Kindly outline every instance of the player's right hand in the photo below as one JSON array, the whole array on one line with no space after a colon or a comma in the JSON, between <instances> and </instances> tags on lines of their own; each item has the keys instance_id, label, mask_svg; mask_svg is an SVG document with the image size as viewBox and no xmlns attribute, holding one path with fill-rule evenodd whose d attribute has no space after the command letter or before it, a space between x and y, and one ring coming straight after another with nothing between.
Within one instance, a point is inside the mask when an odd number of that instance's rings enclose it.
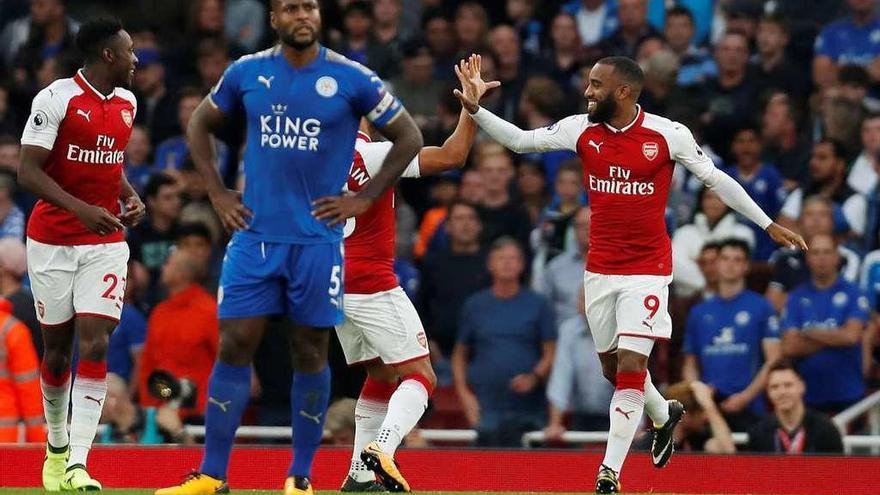
<instances>
[{"instance_id":1,"label":"player's right hand","mask_svg":"<svg viewBox=\"0 0 880 495\"><path fill-rule=\"evenodd\" d=\"M454 68L456 74L462 87L461 90L457 89L453 91L462 103L463 107L471 113L475 113L479 107L479 102L482 97L488 90L499 87L502 84L498 81L493 81L487 82L482 79L481 70L481 56L473 54L466 60L462 60Z\"/></svg>"},{"instance_id":2,"label":"player's right hand","mask_svg":"<svg viewBox=\"0 0 880 495\"><path fill-rule=\"evenodd\" d=\"M248 228L248 219L253 216L253 212L244 205L241 200L241 193L237 190L223 189L220 191L209 195L212 204L225 229L230 233L236 230L243 230Z\"/></svg>"},{"instance_id":3,"label":"player's right hand","mask_svg":"<svg viewBox=\"0 0 880 495\"><path fill-rule=\"evenodd\" d=\"M106 209L101 207L85 203L72 213L92 232L101 236L105 236L124 229L124 226L120 220Z\"/></svg>"}]
</instances>

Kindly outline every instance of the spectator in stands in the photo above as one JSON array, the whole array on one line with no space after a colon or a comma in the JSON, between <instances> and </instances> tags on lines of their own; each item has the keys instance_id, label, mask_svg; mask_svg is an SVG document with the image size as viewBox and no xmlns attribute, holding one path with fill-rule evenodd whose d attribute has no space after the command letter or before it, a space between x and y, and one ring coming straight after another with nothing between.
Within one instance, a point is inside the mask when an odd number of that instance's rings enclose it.
<instances>
[{"instance_id":1,"label":"spectator in stands","mask_svg":"<svg viewBox=\"0 0 880 495\"><path fill-rule=\"evenodd\" d=\"M397 74L401 58L402 45L407 41L413 38L415 33L408 30L402 23L402 10L401 0L373 0L373 34L378 43L382 46L383 56L383 62L389 66L388 68L381 67L384 72L379 75L387 78Z\"/></svg>"},{"instance_id":2,"label":"spectator in stands","mask_svg":"<svg viewBox=\"0 0 880 495\"><path fill-rule=\"evenodd\" d=\"M18 173L20 145L18 139L12 135L6 134L0 134L0 170L9 171L13 173Z\"/></svg>"},{"instance_id":3,"label":"spectator in stands","mask_svg":"<svg viewBox=\"0 0 880 495\"><path fill-rule=\"evenodd\" d=\"M159 52L154 48L142 48L136 50L138 65L134 78L134 89L139 105L135 118L136 123L145 126L154 144L162 142L175 135L181 134L186 130L179 127L178 106L175 96L168 90L166 83L166 69L162 63Z\"/></svg>"},{"instance_id":4,"label":"spectator in stands","mask_svg":"<svg viewBox=\"0 0 880 495\"><path fill-rule=\"evenodd\" d=\"M560 324L577 315L578 304L582 298L578 297L583 288L583 270L589 246L590 223L591 211L589 207L580 207L573 216L572 220L566 228L567 234L575 238L577 244L575 249L561 252L547 263L540 276L534 273L532 288L537 292L544 295L554 306L554 312Z\"/></svg>"},{"instance_id":5,"label":"spectator in stands","mask_svg":"<svg viewBox=\"0 0 880 495\"><path fill-rule=\"evenodd\" d=\"M181 251L174 251L163 265L161 279L169 294L169 298L156 306L149 317L147 337L143 352L140 374L140 390L146 390L148 378L155 370L164 370L179 378L186 378L195 384L197 392L196 406L179 410L181 418L197 418L204 414L207 398L208 380L218 348L219 323L217 317L216 302L213 297L197 284L198 267L191 257ZM157 407L161 403L147 394L141 394L141 403L146 407Z\"/></svg>"},{"instance_id":6,"label":"spectator in stands","mask_svg":"<svg viewBox=\"0 0 880 495\"><path fill-rule=\"evenodd\" d=\"M764 108L761 123L762 137L764 145L764 161L775 165L782 175L785 189L791 191L797 187L807 169L810 156L810 145L800 133L798 127L801 113L786 92L778 91L770 95Z\"/></svg>"},{"instance_id":7,"label":"spectator in stands","mask_svg":"<svg viewBox=\"0 0 880 495\"><path fill-rule=\"evenodd\" d=\"M54 58L63 52L74 52L74 40L79 24L71 18L67 17L63 0L31 0L30 5L30 14L24 18L18 19L8 24L0 37L0 50L4 51L3 55L7 66L16 66L30 71L32 75L44 60Z\"/></svg>"},{"instance_id":8,"label":"spectator in stands","mask_svg":"<svg viewBox=\"0 0 880 495\"><path fill-rule=\"evenodd\" d=\"M803 198L815 195L831 200L834 205L834 232L841 233L852 232L860 237L865 231L865 216L866 202L865 197L857 194L846 184L846 152L839 142L827 139L822 139L814 145L809 165L809 176L805 182L788 196L780 211L778 221L782 224L792 226L800 215Z\"/></svg>"},{"instance_id":9,"label":"spectator in stands","mask_svg":"<svg viewBox=\"0 0 880 495\"><path fill-rule=\"evenodd\" d=\"M736 131L732 137L731 153L734 159L731 165L722 170L738 181L765 212L772 218L776 217L779 212L787 194L784 188L782 178L777 169L771 165L761 161L762 153L759 128L747 126ZM777 247L762 228L750 222L746 223L754 233L755 241L754 260L767 261Z\"/></svg>"},{"instance_id":10,"label":"spectator in stands","mask_svg":"<svg viewBox=\"0 0 880 495\"><path fill-rule=\"evenodd\" d=\"M706 86L705 112L701 118L704 136L712 151L720 156L726 162L730 160L730 137L735 130L744 126L752 119L757 108L755 104L757 97L755 82L747 76L748 71L749 43L747 36L740 32L729 32L721 38L715 49L715 58L718 69L717 77L709 80Z\"/></svg>"},{"instance_id":11,"label":"spectator in stands","mask_svg":"<svg viewBox=\"0 0 880 495\"><path fill-rule=\"evenodd\" d=\"M489 285L490 281L486 266L486 254L481 250L480 238L482 227L477 209L468 203L456 202L449 206L449 212L445 225L449 240L449 248L427 253L422 266L422 282L419 293L419 312L423 319L429 339L438 345L443 354L448 357L457 338L459 317L462 305L470 295Z\"/></svg>"},{"instance_id":12,"label":"spectator in stands","mask_svg":"<svg viewBox=\"0 0 880 495\"><path fill-rule=\"evenodd\" d=\"M844 64L854 64L863 66L874 72L871 77L875 82L880 81L880 76L877 72L876 58L880 55L880 45L876 42L874 34L880 27L880 21L875 14L875 2L871 0L847 0L850 16L827 25L821 31L815 41L815 57L813 61L813 80L821 89L834 83L838 66Z\"/></svg>"},{"instance_id":13,"label":"spectator in stands","mask_svg":"<svg viewBox=\"0 0 880 495\"><path fill-rule=\"evenodd\" d=\"M838 68L838 85L839 95L843 100L855 105L860 106L864 111L871 112L875 112L880 111L880 101L871 92L872 83L868 71L863 67L856 65L844 65Z\"/></svg>"},{"instance_id":14,"label":"spectator in stands","mask_svg":"<svg viewBox=\"0 0 880 495\"><path fill-rule=\"evenodd\" d=\"M201 223L192 222L190 223L181 223L175 230L176 237L175 248L185 254L196 267L197 275L196 281L202 285L205 290L212 294L217 293L222 257L214 249L212 242L212 234L208 227Z\"/></svg>"},{"instance_id":15,"label":"spectator in stands","mask_svg":"<svg viewBox=\"0 0 880 495\"><path fill-rule=\"evenodd\" d=\"M140 377L139 372L141 356L147 333L147 323L145 315L137 306L134 295L137 284L134 279L137 275L130 264L125 286L123 310L117 327L110 338L107 354L107 360L108 374L112 373L121 380L127 394L133 397L137 394Z\"/></svg>"},{"instance_id":16,"label":"spectator in stands","mask_svg":"<svg viewBox=\"0 0 880 495\"><path fill-rule=\"evenodd\" d=\"M729 425L737 431L744 431L763 413L764 405L761 396L765 387L767 370L781 355L779 344L779 329L775 310L762 295L746 289L745 277L749 269L750 250L747 244L740 240L721 241L718 257L718 291L716 295L693 308L689 315L684 341L684 359L683 380L688 381L701 381L711 386Z\"/></svg>"},{"instance_id":17,"label":"spectator in stands","mask_svg":"<svg viewBox=\"0 0 880 495\"><path fill-rule=\"evenodd\" d=\"M459 332L452 358L453 379L467 419L478 432L478 444L484 446L518 446L523 432L542 428L546 423L546 410L543 385L549 377L554 356L556 336L552 306L547 299L520 285L526 259L523 251L514 239L502 237L492 245L487 265L492 277L492 286L469 297L462 307Z\"/></svg>"},{"instance_id":18,"label":"spectator in stands","mask_svg":"<svg viewBox=\"0 0 880 495\"><path fill-rule=\"evenodd\" d=\"M42 412L42 397L40 389L40 364L32 343L31 335L27 327L13 317L11 305L8 301L0 300L0 349L4 350L0 354L0 443L16 443L19 437L19 421L25 424L25 442L45 442L45 423Z\"/></svg>"},{"instance_id":19,"label":"spectator in stands","mask_svg":"<svg viewBox=\"0 0 880 495\"><path fill-rule=\"evenodd\" d=\"M767 395L773 407L773 413L768 415L750 430L747 450L755 452L772 452L786 454L821 453L843 454L843 444L840 431L828 417L821 413L807 407L804 402L806 387L805 382L794 365L787 361L781 361L770 368L767 383Z\"/></svg>"},{"instance_id":20,"label":"spectator in stands","mask_svg":"<svg viewBox=\"0 0 880 495\"><path fill-rule=\"evenodd\" d=\"M422 22L422 31L425 42L430 50L435 62L434 79L448 82L455 78L454 73L450 74L449 68L457 63L456 54L457 48L452 22L440 9L428 12Z\"/></svg>"},{"instance_id":21,"label":"spectator in stands","mask_svg":"<svg viewBox=\"0 0 880 495\"><path fill-rule=\"evenodd\" d=\"M199 42L196 52L196 67L198 76L196 86L200 88L203 94L210 92L214 86L218 83L227 67L231 62L229 58L228 51L226 46L221 39L213 38L208 38Z\"/></svg>"},{"instance_id":22,"label":"spectator in stands","mask_svg":"<svg viewBox=\"0 0 880 495\"><path fill-rule=\"evenodd\" d=\"M577 237L570 228L577 212L585 203L585 198L583 192L583 183L582 166L578 160L571 160L564 163L556 176L553 199L549 205L542 211L535 229L532 233L532 246L535 253L532 265L532 275L537 279L543 279L543 271L547 263L564 252L569 252L573 253L579 251Z\"/></svg>"},{"instance_id":23,"label":"spectator in stands","mask_svg":"<svg viewBox=\"0 0 880 495\"><path fill-rule=\"evenodd\" d=\"M533 129L550 126L563 117L566 100L566 95L553 80L542 76L536 76L527 80L523 89L518 106L520 118L528 129ZM523 155L526 159L541 162L548 182L552 185L556 180L556 174L563 162L570 159L577 159L577 154L567 150L557 150L544 153L534 153Z\"/></svg>"},{"instance_id":24,"label":"spectator in stands","mask_svg":"<svg viewBox=\"0 0 880 495\"><path fill-rule=\"evenodd\" d=\"M483 51L486 46L489 29L489 22L488 15L484 7L479 3L475 1L465 1L458 6L455 12L454 27L460 56L465 56L471 53L478 53Z\"/></svg>"},{"instance_id":25,"label":"spectator in stands","mask_svg":"<svg viewBox=\"0 0 880 495\"><path fill-rule=\"evenodd\" d=\"M480 202L480 216L483 227L482 233L484 244L490 244L502 236L512 236L522 246L528 245L531 228L528 214L525 209L511 194L510 185L515 173L515 169L511 156L504 151L481 154L477 167L483 177L485 185L485 193Z\"/></svg>"},{"instance_id":26,"label":"spectator in stands","mask_svg":"<svg viewBox=\"0 0 880 495\"><path fill-rule=\"evenodd\" d=\"M749 227L737 222L736 215L723 203L715 192L705 188L700 191L698 200L699 210L695 215L692 223L678 228L672 238L674 287L678 295L687 297L702 289L706 284L696 262L702 245L709 241L717 241L733 238L745 241L750 247L754 245L754 234Z\"/></svg>"},{"instance_id":27,"label":"spectator in stands","mask_svg":"<svg viewBox=\"0 0 880 495\"><path fill-rule=\"evenodd\" d=\"M397 72L396 61L391 58L391 52L385 49L375 37L372 29L374 24L373 7L369 1L356 0L347 4L344 10L343 17L344 31L345 35L335 49L348 58L374 69L380 77L387 77Z\"/></svg>"},{"instance_id":28,"label":"spectator in stands","mask_svg":"<svg viewBox=\"0 0 880 495\"><path fill-rule=\"evenodd\" d=\"M181 129L185 130L181 134L164 140L155 149L155 169L173 174L181 169L189 156L189 149L186 139L185 132L193 113L201 102L203 96L201 90L192 87L188 87L181 90L177 108L177 120ZM217 159L221 177L226 177L226 170L229 165L228 147L222 142L215 140L217 148Z\"/></svg>"},{"instance_id":29,"label":"spectator in stands","mask_svg":"<svg viewBox=\"0 0 880 495\"><path fill-rule=\"evenodd\" d=\"M666 389L665 396L671 400L677 400L683 404L687 413L676 428L673 434L676 451L704 452L718 454L731 454L736 452L730 429L713 398L713 392L710 386L698 381L692 382L680 382L672 385ZM651 435L646 435L636 446L649 451Z\"/></svg>"},{"instance_id":30,"label":"spectator in stands","mask_svg":"<svg viewBox=\"0 0 880 495\"><path fill-rule=\"evenodd\" d=\"M618 8L617 12L618 22L618 28L612 33L601 40L599 47L604 56L618 55L635 58L637 46L645 39L651 37L661 37L660 33L648 23L648 0L617 0Z\"/></svg>"},{"instance_id":31,"label":"spectator in stands","mask_svg":"<svg viewBox=\"0 0 880 495\"><path fill-rule=\"evenodd\" d=\"M15 110L10 103L9 98L10 96L8 88L0 84L0 136L7 134L17 134L19 131L19 122ZM0 63L0 69L2 69L2 63ZM0 74L2 74L2 70L0 70Z\"/></svg>"},{"instance_id":32,"label":"spectator in stands","mask_svg":"<svg viewBox=\"0 0 880 495\"><path fill-rule=\"evenodd\" d=\"M847 184L855 192L866 195L874 191L878 181L878 174L876 168L877 157L880 152L880 114L869 114L861 123L861 144L862 148L860 153L853 163L848 173Z\"/></svg>"},{"instance_id":33,"label":"spectator in stands","mask_svg":"<svg viewBox=\"0 0 880 495\"><path fill-rule=\"evenodd\" d=\"M699 113L691 102L699 98L699 90L694 86L682 88L676 84L676 74L679 69L677 57L669 50L662 48L649 56L641 63L645 76L643 90L640 100L643 110L647 112L664 115L673 120L684 122L697 122Z\"/></svg>"},{"instance_id":34,"label":"spectator in stands","mask_svg":"<svg viewBox=\"0 0 880 495\"><path fill-rule=\"evenodd\" d=\"M0 296L12 305L11 312L15 318L25 324L30 331L34 348L37 352L38 356L42 357L43 349L41 330L36 315L35 304L30 289L23 284L23 279L27 273L26 250L24 243L20 239L6 238L0 240Z\"/></svg>"},{"instance_id":35,"label":"spectator in stands","mask_svg":"<svg viewBox=\"0 0 880 495\"><path fill-rule=\"evenodd\" d=\"M676 6L666 12L664 31L664 36L669 48L679 58L679 68L677 73L676 82L679 86L685 86L700 85L717 75L717 68L710 54L694 43L695 25L693 14L686 7Z\"/></svg>"},{"instance_id":36,"label":"spectator in stands","mask_svg":"<svg viewBox=\"0 0 880 495\"><path fill-rule=\"evenodd\" d=\"M550 38L549 45L544 52L544 58L548 60L550 65L548 76L554 80L568 93L576 94L580 93L578 83L578 73L584 63L585 53L578 33L575 17L563 12L558 14L553 18L550 28Z\"/></svg>"},{"instance_id":37,"label":"spectator in stands","mask_svg":"<svg viewBox=\"0 0 880 495\"><path fill-rule=\"evenodd\" d=\"M548 71L543 61L523 51L517 31L511 26L503 24L492 29L489 36L490 47L495 60L498 79L502 82L502 86L496 91L501 94L503 114L511 120L515 120L518 114L517 107L520 103L520 97L528 77L537 74L544 74Z\"/></svg>"},{"instance_id":38,"label":"spectator in stands","mask_svg":"<svg viewBox=\"0 0 880 495\"><path fill-rule=\"evenodd\" d=\"M834 239L829 234L810 237L806 259L810 274L810 280L794 289L789 297L781 326L783 330L782 349L785 356L798 359L797 367L807 386L805 398L807 404L816 409L830 413L839 412L863 397L864 389L862 363L862 335L869 316L869 305L864 293L854 284L842 279L838 272L840 259Z\"/></svg>"},{"instance_id":39,"label":"spectator in stands","mask_svg":"<svg viewBox=\"0 0 880 495\"><path fill-rule=\"evenodd\" d=\"M522 49L526 52L532 55L539 55L545 38L543 21L536 15L537 0L506 0L506 13L507 21L515 28L522 43Z\"/></svg>"},{"instance_id":40,"label":"spectator in stands","mask_svg":"<svg viewBox=\"0 0 880 495\"><path fill-rule=\"evenodd\" d=\"M753 76L756 80L758 94L765 94L773 90L784 90L791 97L798 101L804 101L809 94L809 81L788 56L786 52L790 40L788 27L786 22L782 17L775 15L769 15L761 18L758 26L756 39L757 43L757 54L752 62Z\"/></svg>"},{"instance_id":41,"label":"spectator in stands","mask_svg":"<svg viewBox=\"0 0 880 495\"><path fill-rule=\"evenodd\" d=\"M256 51L262 43L267 23L265 6L256 0L225 0L225 22L224 31L226 37L242 47L248 53Z\"/></svg>"},{"instance_id":42,"label":"spectator in stands","mask_svg":"<svg viewBox=\"0 0 880 495\"><path fill-rule=\"evenodd\" d=\"M618 29L619 21L617 14L617 2L610 0L574 0L565 4L562 9L574 17L577 22L578 33L584 46L595 46L602 40L612 35Z\"/></svg>"},{"instance_id":43,"label":"spectator in stands","mask_svg":"<svg viewBox=\"0 0 880 495\"><path fill-rule=\"evenodd\" d=\"M780 313L786 304L787 294L797 286L808 281L810 277L803 251L780 248L770 258L773 269L769 285L765 295ZM834 214L833 205L829 199L818 196L807 197L804 202L799 222L799 231L808 239L819 234L832 235L834 230ZM858 254L845 246L841 245L838 250L841 262L839 266L839 272L844 279L850 282L857 282L859 275L860 259Z\"/></svg>"},{"instance_id":44,"label":"spectator in stands","mask_svg":"<svg viewBox=\"0 0 880 495\"><path fill-rule=\"evenodd\" d=\"M548 205L550 200L547 190L547 182L543 166L541 164L531 161L523 161L520 165L517 171L517 186L522 201L529 215L530 223L536 225L541 214Z\"/></svg>"},{"instance_id":45,"label":"spectator in stands","mask_svg":"<svg viewBox=\"0 0 880 495\"><path fill-rule=\"evenodd\" d=\"M148 270L150 277L147 299L148 303L154 304L161 298L159 280L161 269L169 253L174 241L174 232L181 209L181 200L180 187L175 180L165 174L155 174L150 179L144 189L144 196L148 214L142 223L128 231L127 239L130 249L130 259L141 264Z\"/></svg>"},{"instance_id":46,"label":"spectator in stands","mask_svg":"<svg viewBox=\"0 0 880 495\"><path fill-rule=\"evenodd\" d=\"M0 238L11 238L19 240L24 239L26 224L26 220L24 212L17 206L14 200L16 192L16 178L10 173L6 171L0 171Z\"/></svg>"},{"instance_id":47,"label":"spectator in stands","mask_svg":"<svg viewBox=\"0 0 880 495\"><path fill-rule=\"evenodd\" d=\"M582 284L575 297L577 309L573 315L565 319L557 318L563 323L559 324L557 345L550 377L547 386L547 398L549 405L549 420L544 430L548 440L560 440L567 428L576 431L606 431L609 426L608 408L613 392L613 386L603 378L602 370L585 315L585 302Z\"/></svg>"},{"instance_id":48,"label":"spectator in stands","mask_svg":"<svg viewBox=\"0 0 880 495\"><path fill-rule=\"evenodd\" d=\"M436 117L440 94L445 87L443 83L433 78L434 70L434 61L428 46L416 40L407 43L403 48L402 74L399 78L395 78L391 82L395 94L405 106L419 125L423 127Z\"/></svg>"},{"instance_id":49,"label":"spectator in stands","mask_svg":"<svg viewBox=\"0 0 880 495\"><path fill-rule=\"evenodd\" d=\"M151 161L152 148L148 131L144 126L136 124L132 129L128 144L125 150L125 173L128 180L138 193L142 194L147 182L151 176L156 172Z\"/></svg>"}]
</instances>

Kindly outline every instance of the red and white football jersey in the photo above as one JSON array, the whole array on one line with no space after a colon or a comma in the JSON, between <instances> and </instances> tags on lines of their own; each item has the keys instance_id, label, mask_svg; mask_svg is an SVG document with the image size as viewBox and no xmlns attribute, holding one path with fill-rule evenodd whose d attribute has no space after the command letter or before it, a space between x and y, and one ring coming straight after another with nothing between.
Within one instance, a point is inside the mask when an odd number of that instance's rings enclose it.
<instances>
[{"instance_id":1,"label":"red and white football jersey","mask_svg":"<svg viewBox=\"0 0 880 495\"><path fill-rule=\"evenodd\" d=\"M592 214L587 270L594 273L617 275L670 275L672 271L671 243L666 229L665 209L675 163L681 163L703 181L713 173L722 173L696 143L690 131L683 125L643 111L639 106L637 118L625 128L615 129L609 125L590 122L587 115L573 115L547 127L531 131L530 146L539 150L568 149L578 153L583 166L585 188L588 193Z\"/></svg>"},{"instance_id":2,"label":"red and white football jersey","mask_svg":"<svg viewBox=\"0 0 880 495\"><path fill-rule=\"evenodd\" d=\"M57 80L37 94L33 101L31 113L21 139L22 145L32 145L52 150L43 170L65 191L89 204L102 207L115 215L120 213L121 176L123 172L124 154L131 132L137 108L136 100L132 92L117 87L110 96L104 96L87 81L80 70L74 77ZM28 222L27 236L42 243L56 245L89 245L124 241L124 232L117 232L103 237L91 232L71 212L41 200L36 205Z\"/></svg>"},{"instance_id":3,"label":"red and white football jersey","mask_svg":"<svg viewBox=\"0 0 880 495\"><path fill-rule=\"evenodd\" d=\"M345 294L372 294L393 289L399 285L393 268L395 252L396 226L394 207L395 191L391 188L378 198L368 210L359 216L348 219L344 227L345 249ZM352 192L357 192L363 189L369 180L378 173L392 145L390 142L371 142L368 136L359 132L355 145L355 153L346 189ZM420 177L418 154L401 175L407 178L416 178Z\"/></svg>"}]
</instances>

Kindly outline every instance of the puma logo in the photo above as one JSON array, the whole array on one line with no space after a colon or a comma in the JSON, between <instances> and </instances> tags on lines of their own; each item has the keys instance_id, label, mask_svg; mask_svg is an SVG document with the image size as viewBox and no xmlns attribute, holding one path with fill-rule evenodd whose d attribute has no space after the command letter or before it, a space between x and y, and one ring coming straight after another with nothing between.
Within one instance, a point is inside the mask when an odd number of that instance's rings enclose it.
<instances>
[{"instance_id":1,"label":"puma logo","mask_svg":"<svg viewBox=\"0 0 880 495\"><path fill-rule=\"evenodd\" d=\"M100 408L104 399L105 398L101 398L99 399L85 394L84 399L93 401L97 403Z\"/></svg>"},{"instance_id":2,"label":"puma logo","mask_svg":"<svg viewBox=\"0 0 880 495\"><path fill-rule=\"evenodd\" d=\"M44 394L43 396L43 400L52 406L55 406L56 404L57 399L48 399Z\"/></svg>"},{"instance_id":3,"label":"puma logo","mask_svg":"<svg viewBox=\"0 0 880 495\"><path fill-rule=\"evenodd\" d=\"M76 113L81 116L85 118L86 121L90 122L90 118L91 110L87 112L81 109L77 109Z\"/></svg>"},{"instance_id":4,"label":"puma logo","mask_svg":"<svg viewBox=\"0 0 880 495\"><path fill-rule=\"evenodd\" d=\"M619 412L620 414L624 415L627 420L631 419L630 418L630 416L628 416L634 412L634 410L626 412L621 409L620 407L616 407L615 410L615 412Z\"/></svg>"},{"instance_id":5,"label":"puma logo","mask_svg":"<svg viewBox=\"0 0 880 495\"><path fill-rule=\"evenodd\" d=\"M259 82L265 85L267 89L271 89L271 84L274 78L274 76L270 76L269 78L264 77L266 76L259 75L257 78L258 82Z\"/></svg>"},{"instance_id":6,"label":"puma logo","mask_svg":"<svg viewBox=\"0 0 880 495\"><path fill-rule=\"evenodd\" d=\"M312 415L303 410L299 410L299 415L304 417L315 422L316 424L320 425L320 419L323 413L319 413L316 415Z\"/></svg>"},{"instance_id":7,"label":"puma logo","mask_svg":"<svg viewBox=\"0 0 880 495\"><path fill-rule=\"evenodd\" d=\"M652 332L654 323L652 322L649 323L647 320L642 320L642 325L646 326Z\"/></svg>"},{"instance_id":8,"label":"puma logo","mask_svg":"<svg viewBox=\"0 0 880 495\"><path fill-rule=\"evenodd\" d=\"M600 154L600 146L604 144L604 142L595 143L591 138L588 143L588 145L594 147L596 150L598 155L599 152Z\"/></svg>"},{"instance_id":9,"label":"puma logo","mask_svg":"<svg viewBox=\"0 0 880 495\"><path fill-rule=\"evenodd\" d=\"M232 401L231 400L223 401L221 402L214 398L209 396L208 398L208 402L209 404L213 404L220 408L223 412L228 412L228 407L231 403Z\"/></svg>"}]
</instances>

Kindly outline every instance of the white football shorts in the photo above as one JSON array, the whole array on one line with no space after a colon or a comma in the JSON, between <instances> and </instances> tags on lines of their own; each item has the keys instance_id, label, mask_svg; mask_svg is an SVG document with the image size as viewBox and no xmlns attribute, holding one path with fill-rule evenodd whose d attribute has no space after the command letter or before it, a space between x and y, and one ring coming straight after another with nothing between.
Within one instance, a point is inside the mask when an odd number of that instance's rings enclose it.
<instances>
[{"instance_id":1,"label":"white football shorts","mask_svg":"<svg viewBox=\"0 0 880 495\"><path fill-rule=\"evenodd\" d=\"M118 321L121 314L124 296L129 256L129 247L125 241L105 244L67 246L46 244L27 238L27 266L38 319L41 324L48 326L64 324L77 316L95 316Z\"/></svg>"},{"instance_id":2,"label":"white football shorts","mask_svg":"<svg viewBox=\"0 0 880 495\"><path fill-rule=\"evenodd\" d=\"M398 365L426 357L429 354L426 335L416 310L402 288L398 287L390 290L371 294L344 294L344 322L335 328L348 365L354 365L379 359L385 364Z\"/></svg>"},{"instance_id":3,"label":"white football shorts","mask_svg":"<svg viewBox=\"0 0 880 495\"><path fill-rule=\"evenodd\" d=\"M668 313L668 287L672 280L672 276L634 275L614 275L598 274L586 271L584 277L585 301L587 318L597 351L601 353L610 352L622 347L649 356L655 340L669 340L672 330L671 319Z\"/></svg>"}]
</instances>

